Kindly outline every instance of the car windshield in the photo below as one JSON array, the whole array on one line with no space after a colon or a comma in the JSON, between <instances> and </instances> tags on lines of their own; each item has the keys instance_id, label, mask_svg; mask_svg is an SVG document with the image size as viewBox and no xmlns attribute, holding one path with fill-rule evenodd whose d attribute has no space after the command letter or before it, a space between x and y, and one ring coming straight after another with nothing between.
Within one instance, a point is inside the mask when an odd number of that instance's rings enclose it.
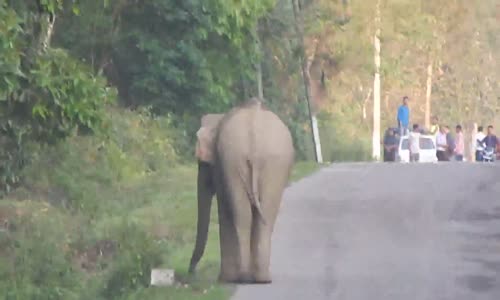
<instances>
[{"instance_id":1,"label":"car windshield","mask_svg":"<svg viewBox=\"0 0 500 300\"><path fill-rule=\"evenodd\" d=\"M435 148L432 139L428 138L420 138L419 142L420 144L420 149L430 150Z\"/></svg>"},{"instance_id":2,"label":"car windshield","mask_svg":"<svg viewBox=\"0 0 500 300\"><path fill-rule=\"evenodd\" d=\"M422 137L419 139L420 149L425 150L431 150L435 148L432 140L433 139L429 138ZM408 138L404 138L402 142L401 149L404 150L408 150L409 148L409 142Z\"/></svg>"},{"instance_id":3,"label":"car windshield","mask_svg":"<svg viewBox=\"0 0 500 300\"><path fill-rule=\"evenodd\" d=\"M409 140L406 138L404 138L402 142L401 149L404 150L408 150L409 148Z\"/></svg>"}]
</instances>

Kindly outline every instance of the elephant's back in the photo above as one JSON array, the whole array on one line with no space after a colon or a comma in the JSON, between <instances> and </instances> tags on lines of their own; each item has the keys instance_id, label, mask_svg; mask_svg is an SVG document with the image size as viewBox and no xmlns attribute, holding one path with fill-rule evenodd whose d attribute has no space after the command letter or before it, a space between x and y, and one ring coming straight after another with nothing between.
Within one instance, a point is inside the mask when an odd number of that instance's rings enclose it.
<instances>
[{"instance_id":1,"label":"elephant's back","mask_svg":"<svg viewBox=\"0 0 500 300\"><path fill-rule=\"evenodd\" d=\"M224 153L224 156L233 156L250 157L293 160L294 151L292 138L289 129L284 123L275 113L260 106L256 107L252 105L248 105L234 110L227 114L221 122L217 138L217 149L219 153Z\"/></svg>"}]
</instances>

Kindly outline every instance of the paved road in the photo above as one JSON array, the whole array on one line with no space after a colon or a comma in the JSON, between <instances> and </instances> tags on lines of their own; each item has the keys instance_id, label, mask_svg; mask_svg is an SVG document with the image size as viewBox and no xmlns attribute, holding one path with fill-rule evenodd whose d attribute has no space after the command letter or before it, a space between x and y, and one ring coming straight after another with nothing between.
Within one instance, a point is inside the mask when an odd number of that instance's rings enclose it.
<instances>
[{"instance_id":1,"label":"paved road","mask_svg":"<svg viewBox=\"0 0 500 300\"><path fill-rule=\"evenodd\" d=\"M264 286L247 285L238 287L233 300L269 299L274 300L321 300L325 299L352 300L500 300L500 166L459 163L444 164L398 165L376 164L338 164L327 168L293 185L287 190L273 239L272 269L274 283Z\"/></svg>"}]
</instances>

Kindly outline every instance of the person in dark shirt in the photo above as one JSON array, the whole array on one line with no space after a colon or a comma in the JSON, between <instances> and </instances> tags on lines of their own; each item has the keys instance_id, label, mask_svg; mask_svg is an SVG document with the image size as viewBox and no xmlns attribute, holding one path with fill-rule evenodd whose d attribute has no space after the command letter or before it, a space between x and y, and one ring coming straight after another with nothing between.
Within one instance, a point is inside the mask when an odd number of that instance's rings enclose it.
<instances>
[{"instance_id":1,"label":"person in dark shirt","mask_svg":"<svg viewBox=\"0 0 500 300\"><path fill-rule=\"evenodd\" d=\"M448 157L448 161L452 157L455 149L456 144L455 139L450 130L449 126L445 126L446 138L447 147L447 151L446 153Z\"/></svg>"},{"instance_id":2,"label":"person in dark shirt","mask_svg":"<svg viewBox=\"0 0 500 300\"><path fill-rule=\"evenodd\" d=\"M486 147L487 148L493 148L495 151L495 153L499 142L498 139L494 133L494 129L492 125L491 124L488 128L487 134L483 141L483 143Z\"/></svg>"},{"instance_id":3,"label":"person in dark shirt","mask_svg":"<svg viewBox=\"0 0 500 300\"><path fill-rule=\"evenodd\" d=\"M384 138L384 162L394 162L395 158L396 150L398 146L398 142L397 138L393 129L389 129L387 133Z\"/></svg>"}]
</instances>

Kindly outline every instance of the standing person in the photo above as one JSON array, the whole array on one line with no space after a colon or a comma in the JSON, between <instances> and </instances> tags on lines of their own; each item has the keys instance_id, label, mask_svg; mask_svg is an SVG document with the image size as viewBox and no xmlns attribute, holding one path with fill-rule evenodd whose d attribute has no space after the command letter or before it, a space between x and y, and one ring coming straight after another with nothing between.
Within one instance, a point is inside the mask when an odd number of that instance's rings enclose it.
<instances>
[{"instance_id":1,"label":"standing person","mask_svg":"<svg viewBox=\"0 0 500 300\"><path fill-rule=\"evenodd\" d=\"M478 162L482 162L483 160L483 152L485 148L483 141L484 140L486 136L483 132L483 126L479 126L477 131L478 131L475 136L475 144L474 142L475 148L475 160Z\"/></svg>"},{"instance_id":2,"label":"standing person","mask_svg":"<svg viewBox=\"0 0 500 300\"><path fill-rule=\"evenodd\" d=\"M494 129L492 125L489 125L488 128L486 137L483 139L483 143L484 143L486 149L490 148L494 149L495 153L496 153L496 149L498 144L498 140L495 134L494 133Z\"/></svg>"},{"instance_id":3,"label":"standing person","mask_svg":"<svg viewBox=\"0 0 500 300\"><path fill-rule=\"evenodd\" d=\"M500 138L497 142L496 157L497 160L500 160Z\"/></svg>"},{"instance_id":4,"label":"standing person","mask_svg":"<svg viewBox=\"0 0 500 300\"><path fill-rule=\"evenodd\" d=\"M410 158L410 162L419 162L420 144L420 136L419 125L414 123L412 132L409 133L409 146Z\"/></svg>"},{"instance_id":5,"label":"standing person","mask_svg":"<svg viewBox=\"0 0 500 300\"><path fill-rule=\"evenodd\" d=\"M409 97L405 96L403 98L403 104L399 106L397 114L398 127L400 131L400 136L404 136L407 134L408 130L410 116L410 112L408 104Z\"/></svg>"},{"instance_id":6,"label":"standing person","mask_svg":"<svg viewBox=\"0 0 500 300\"><path fill-rule=\"evenodd\" d=\"M465 146L463 133L462 126L457 124L456 129L455 148L454 153L456 162L457 161L463 161L464 159L464 154Z\"/></svg>"},{"instance_id":7,"label":"standing person","mask_svg":"<svg viewBox=\"0 0 500 300\"><path fill-rule=\"evenodd\" d=\"M436 143L437 149L436 153L438 161L446 161L448 160L447 151L448 146L447 145L447 137L445 129L445 127L441 126L436 136Z\"/></svg>"},{"instance_id":8,"label":"standing person","mask_svg":"<svg viewBox=\"0 0 500 300\"><path fill-rule=\"evenodd\" d=\"M456 147L456 146L455 140L450 130L449 126L445 126L446 138L447 149L446 153L448 157L447 161L448 160L453 157L454 158L453 154Z\"/></svg>"},{"instance_id":9,"label":"standing person","mask_svg":"<svg viewBox=\"0 0 500 300\"><path fill-rule=\"evenodd\" d=\"M386 136L384 138L384 145L383 143L384 149L384 161L387 162L395 162L396 150L398 146L398 142L397 138L393 129L389 129Z\"/></svg>"},{"instance_id":10,"label":"standing person","mask_svg":"<svg viewBox=\"0 0 500 300\"><path fill-rule=\"evenodd\" d=\"M439 131L439 126L438 124L439 120L437 116L433 116L431 120L431 126L429 132L429 134L435 137Z\"/></svg>"}]
</instances>

